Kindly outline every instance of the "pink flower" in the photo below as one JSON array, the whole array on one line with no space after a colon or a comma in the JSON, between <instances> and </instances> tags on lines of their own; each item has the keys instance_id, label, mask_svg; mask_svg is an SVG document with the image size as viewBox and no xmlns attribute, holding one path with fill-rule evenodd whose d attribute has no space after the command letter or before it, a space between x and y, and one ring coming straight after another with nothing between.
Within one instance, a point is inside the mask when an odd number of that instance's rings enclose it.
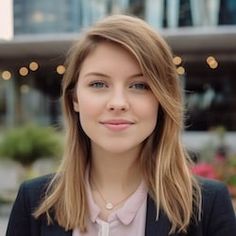
<instances>
[{"instance_id":1,"label":"pink flower","mask_svg":"<svg viewBox=\"0 0 236 236\"><path fill-rule=\"evenodd\" d=\"M213 179L217 179L217 175L215 170L212 165L211 165L207 163L199 163L195 165L192 168L192 172L197 175L200 176Z\"/></svg>"}]
</instances>

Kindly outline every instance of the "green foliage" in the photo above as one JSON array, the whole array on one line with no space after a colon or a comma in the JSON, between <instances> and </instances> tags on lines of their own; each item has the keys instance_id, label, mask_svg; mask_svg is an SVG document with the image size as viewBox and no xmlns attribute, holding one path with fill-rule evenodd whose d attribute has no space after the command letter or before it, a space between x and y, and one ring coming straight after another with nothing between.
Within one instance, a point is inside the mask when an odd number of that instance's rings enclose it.
<instances>
[{"instance_id":1,"label":"green foliage","mask_svg":"<svg viewBox=\"0 0 236 236\"><path fill-rule=\"evenodd\" d=\"M236 154L232 155L229 157L229 165L235 168L236 170ZM236 173L235 172L235 174L236 174Z\"/></svg>"},{"instance_id":2,"label":"green foliage","mask_svg":"<svg viewBox=\"0 0 236 236\"><path fill-rule=\"evenodd\" d=\"M29 124L20 127L9 130L6 133L3 137L0 144L0 156L4 157L9 158L20 163L24 166L28 166L32 164L37 160L45 157L54 158L62 153L62 145L59 134L51 127L41 127L33 124Z\"/></svg>"},{"instance_id":3,"label":"green foliage","mask_svg":"<svg viewBox=\"0 0 236 236\"><path fill-rule=\"evenodd\" d=\"M229 177L226 181L228 185L236 186L236 175L233 175Z\"/></svg>"},{"instance_id":4,"label":"green foliage","mask_svg":"<svg viewBox=\"0 0 236 236\"><path fill-rule=\"evenodd\" d=\"M9 204L13 202L9 199L7 198L5 198L0 195L0 206L5 204Z\"/></svg>"}]
</instances>

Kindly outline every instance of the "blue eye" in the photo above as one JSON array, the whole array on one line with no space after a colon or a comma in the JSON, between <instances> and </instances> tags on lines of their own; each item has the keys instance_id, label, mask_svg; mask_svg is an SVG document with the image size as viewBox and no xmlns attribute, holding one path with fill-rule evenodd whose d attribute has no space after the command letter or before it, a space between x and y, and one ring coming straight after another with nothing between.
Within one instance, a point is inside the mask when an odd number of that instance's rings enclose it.
<instances>
[{"instance_id":1,"label":"blue eye","mask_svg":"<svg viewBox=\"0 0 236 236\"><path fill-rule=\"evenodd\" d=\"M89 85L89 87L98 88L103 88L107 87L105 83L101 81L97 81L95 82L91 82Z\"/></svg>"},{"instance_id":2,"label":"blue eye","mask_svg":"<svg viewBox=\"0 0 236 236\"><path fill-rule=\"evenodd\" d=\"M130 88L132 88L140 90L149 90L149 86L145 83L135 83L131 85Z\"/></svg>"}]
</instances>

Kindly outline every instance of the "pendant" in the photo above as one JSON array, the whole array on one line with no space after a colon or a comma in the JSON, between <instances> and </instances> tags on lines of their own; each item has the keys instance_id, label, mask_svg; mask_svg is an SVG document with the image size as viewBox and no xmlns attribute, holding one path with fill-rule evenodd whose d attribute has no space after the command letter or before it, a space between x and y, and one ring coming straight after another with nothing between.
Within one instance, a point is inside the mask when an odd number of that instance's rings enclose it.
<instances>
[{"instance_id":1,"label":"pendant","mask_svg":"<svg viewBox=\"0 0 236 236\"><path fill-rule=\"evenodd\" d=\"M106 209L108 210L112 210L114 206L113 205L112 203L108 202L106 205Z\"/></svg>"}]
</instances>

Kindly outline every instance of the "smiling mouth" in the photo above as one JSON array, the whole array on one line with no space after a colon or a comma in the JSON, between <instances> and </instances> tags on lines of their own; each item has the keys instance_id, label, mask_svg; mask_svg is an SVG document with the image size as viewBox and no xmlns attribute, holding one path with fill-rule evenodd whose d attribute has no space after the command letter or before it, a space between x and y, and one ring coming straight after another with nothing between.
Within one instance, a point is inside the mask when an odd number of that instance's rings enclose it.
<instances>
[{"instance_id":1,"label":"smiling mouth","mask_svg":"<svg viewBox=\"0 0 236 236\"><path fill-rule=\"evenodd\" d=\"M128 121L108 121L106 122L101 122L101 124L105 126L108 129L112 131L122 131L127 129L133 125L135 123Z\"/></svg>"}]
</instances>

